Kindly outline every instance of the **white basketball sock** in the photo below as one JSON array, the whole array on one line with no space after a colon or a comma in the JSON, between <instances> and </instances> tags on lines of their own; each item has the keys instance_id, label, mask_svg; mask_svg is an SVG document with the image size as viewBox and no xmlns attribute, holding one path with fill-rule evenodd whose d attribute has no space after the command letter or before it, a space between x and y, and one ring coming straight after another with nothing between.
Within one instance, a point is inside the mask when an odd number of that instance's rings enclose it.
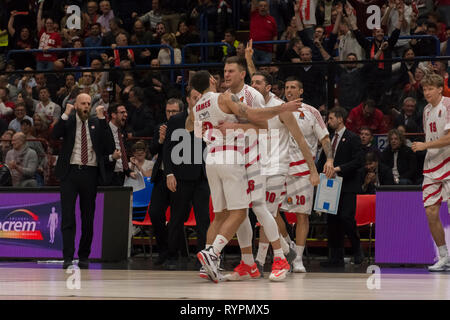
<instances>
[{"instance_id":1,"label":"white basketball sock","mask_svg":"<svg viewBox=\"0 0 450 320\"><path fill-rule=\"evenodd\" d=\"M247 265L251 266L255 263L254 260L253 254L242 254L242 261Z\"/></svg>"},{"instance_id":2,"label":"white basketball sock","mask_svg":"<svg viewBox=\"0 0 450 320\"><path fill-rule=\"evenodd\" d=\"M220 235L217 235L212 246L214 251L217 255L220 255L221 252L228 242L228 240L223 236L219 234Z\"/></svg>"},{"instance_id":3,"label":"white basketball sock","mask_svg":"<svg viewBox=\"0 0 450 320\"><path fill-rule=\"evenodd\" d=\"M274 258L279 257L282 259L285 259L285 257L283 253L283 251L280 247L280 249L274 250Z\"/></svg>"},{"instance_id":4,"label":"white basketball sock","mask_svg":"<svg viewBox=\"0 0 450 320\"><path fill-rule=\"evenodd\" d=\"M446 245L445 245L438 247L439 253L440 258L443 258L448 256L448 250Z\"/></svg>"},{"instance_id":5,"label":"white basketball sock","mask_svg":"<svg viewBox=\"0 0 450 320\"><path fill-rule=\"evenodd\" d=\"M269 247L269 243L266 243L260 242L258 248L258 250L256 260L260 265L264 265L265 263L266 258L268 249Z\"/></svg>"},{"instance_id":6,"label":"white basketball sock","mask_svg":"<svg viewBox=\"0 0 450 320\"><path fill-rule=\"evenodd\" d=\"M305 246L297 246L296 244L296 249L297 257L296 259L302 260L303 253L305 248Z\"/></svg>"}]
</instances>

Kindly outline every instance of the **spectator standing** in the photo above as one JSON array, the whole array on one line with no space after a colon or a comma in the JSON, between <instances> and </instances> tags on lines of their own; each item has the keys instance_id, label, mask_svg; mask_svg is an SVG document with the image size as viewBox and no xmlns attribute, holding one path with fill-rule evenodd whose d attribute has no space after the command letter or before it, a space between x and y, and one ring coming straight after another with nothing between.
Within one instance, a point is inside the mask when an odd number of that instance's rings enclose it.
<instances>
[{"instance_id":1,"label":"spectator standing","mask_svg":"<svg viewBox=\"0 0 450 320\"><path fill-rule=\"evenodd\" d=\"M250 30L250 38L254 41L268 41L277 40L278 34L275 20L269 13L269 9L268 2L264 0L252 0L251 7ZM274 48L272 44L254 44L254 57L255 63L268 64L272 62Z\"/></svg>"},{"instance_id":2,"label":"spectator standing","mask_svg":"<svg viewBox=\"0 0 450 320\"><path fill-rule=\"evenodd\" d=\"M38 165L38 158L36 152L27 145L25 133L19 132L13 135L11 142L12 146L12 150L9 150L6 156L5 162L10 170L14 187L37 187L37 183L35 177L36 170Z\"/></svg>"},{"instance_id":3,"label":"spectator standing","mask_svg":"<svg viewBox=\"0 0 450 320\"><path fill-rule=\"evenodd\" d=\"M148 106L144 104L145 97L142 88L138 87L133 87L129 93L130 111L128 138L129 139L133 137L151 137L154 131L155 124L151 113Z\"/></svg>"},{"instance_id":4,"label":"spectator standing","mask_svg":"<svg viewBox=\"0 0 450 320\"><path fill-rule=\"evenodd\" d=\"M413 12L411 6L405 4L403 0L390 0L386 11L382 19L381 24L387 28L387 33L390 34L397 28L400 29L400 36L409 36L411 27L411 19ZM407 50L408 46L409 39L399 39L394 48L394 55L398 57L402 57L405 50Z\"/></svg>"},{"instance_id":5,"label":"spectator standing","mask_svg":"<svg viewBox=\"0 0 450 320\"><path fill-rule=\"evenodd\" d=\"M97 23L97 21L100 15L99 16L98 7L98 3L95 1L88 1L87 4L87 14L89 18L89 22L91 25ZM101 30L101 25L100 28Z\"/></svg>"},{"instance_id":6,"label":"spectator standing","mask_svg":"<svg viewBox=\"0 0 450 320\"><path fill-rule=\"evenodd\" d=\"M162 36L161 40L161 44L167 45L173 48L174 54L174 64L180 64L181 62L181 51L178 47L178 44L177 44L175 35L171 33L167 33ZM171 54L172 54L169 48L161 48L158 54L158 58L160 65L168 65L172 63L171 60Z\"/></svg>"},{"instance_id":7,"label":"spectator standing","mask_svg":"<svg viewBox=\"0 0 450 320\"><path fill-rule=\"evenodd\" d=\"M13 42L12 47L13 49L22 50L26 50L36 48L36 41L32 35L29 26L20 26L18 32L16 32L16 28L14 26L15 18L18 11L12 11L11 14L8 25L8 30ZM32 53L18 53L11 56L15 62L15 67L21 71L27 67L35 68L36 63L36 59Z\"/></svg>"},{"instance_id":8,"label":"spectator standing","mask_svg":"<svg viewBox=\"0 0 450 320\"><path fill-rule=\"evenodd\" d=\"M391 129L388 134L388 140L389 144L382 154L382 162L388 166L391 170L393 175L395 184L406 185L412 185L416 177L417 164L417 160L415 155L411 149L405 145L405 140L403 135L396 129Z\"/></svg>"},{"instance_id":9,"label":"spectator standing","mask_svg":"<svg viewBox=\"0 0 450 320\"><path fill-rule=\"evenodd\" d=\"M130 45L148 45L152 44L153 39L152 32L145 29L144 23L137 19L134 23L133 29L134 33L132 35L130 39ZM150 49L135 49L135 53L137 62L137 64L150 64L151 54Z\"/></svg>"},{"instance_id":10,"label":"spectator standing","mask_svg":"<svg viewBox=\"0 0 450 320\"><path fill-rule=\"evenodd\" d=\"M62 42L60 34L58 33L52 18L48 18L42 19L42 14L44 2L43 0L40 4L38 13L37 18L37 26L39 33L39 49L44 50L44 52L37 53L36 58L36 70L53 70L53 64L57 59L57 53L46 53L47 49L61 48Z\"/></svg>"},{"instance_id":11,"label":"spectator standing","mask_svg":"<svg viewBox=\"0 0 450 320\"><path fill-rule=\"evenodd\" d=\"M84 39L84 47L101 47L103 42L102 43L103 39L101 35L101 25L98 23L94 23L90 25L89 34L89 36ZM89 51L88 56L89 56L91 60L96 58L100 58L100 56L102 52L97 50L91 50L93 51Z\"/></svg>"},{"instance_id":12,"label":"spectator standing","mask_svg":"<svg viewBox=\"0 0 450 320\"><path fill-rule=\"evenodd\" d=\"M152 10L143 15L143 16L139 17L139 20L144 23L144 24L149 23L151 31L155 31L156 27L158 23L162 22L162 14L160 8L160 3L159 5L160 0L152 0Z\"/></svg>"},{"instance_id":13,"label":"spectator standing","mask_svg":"<svg viewBox=\"0 0 450 320\"><path fill-rule=\"evenodd\" d=\"M104 0L100 2L100 9L101 13L102 13L100 17L98 17L97 21L101 26L101 31L103 35L110 31L111 30L109 21L115 17L113 10L112 10L110 2L106 0Z\"/></svg>"}]
</instances>

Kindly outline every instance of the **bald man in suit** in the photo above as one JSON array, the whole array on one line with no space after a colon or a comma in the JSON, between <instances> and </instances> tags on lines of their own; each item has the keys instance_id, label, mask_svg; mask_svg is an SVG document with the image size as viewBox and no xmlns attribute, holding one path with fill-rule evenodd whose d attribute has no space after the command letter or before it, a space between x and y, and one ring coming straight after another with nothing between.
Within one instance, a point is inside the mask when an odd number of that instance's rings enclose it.
<instances>
[{"instance_id":1,"label":"bald man in suit","mask_svg":"<svg viewBox=\"0 0 450 320\"><path fill-rule=\"evenodd\" d=\"M62 146L56 166L55 173L61 182L60 187L62 215L63 254L64 260L63 268L68 268L72 263L75 251L75 236L76 232L75 207L77 196L79 196L82 225L82 232L78 252L79 261L78 266L82 268L89 268L89 257L93 235L93 230L97 185L102 183L105 179L105 168L104 163L105 155L106 123L103 105L96 108L97 118L90 117L91 105L91 97L86 94L78 94L74 105L68 104L64 113L54 127L52 135L54 139L62 139Z\"/></svg>"}]
</instances>

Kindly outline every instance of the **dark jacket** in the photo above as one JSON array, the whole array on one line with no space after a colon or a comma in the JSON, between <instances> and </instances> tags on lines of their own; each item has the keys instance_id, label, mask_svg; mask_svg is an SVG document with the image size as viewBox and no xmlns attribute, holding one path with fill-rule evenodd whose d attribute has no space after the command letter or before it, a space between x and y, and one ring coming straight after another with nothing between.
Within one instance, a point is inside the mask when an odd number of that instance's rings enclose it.
<instances>
[{"instance_id":1,"label":"dark jacket","mask_svg":"<svg viewBox=\"0 0 450 320\"><path fill-rule=\"evenodd\" d=\"M152 171L151 182L155 183L157 181L162 177L163 177L163 171L158 169L160 169L163 158L163 144L159 144L159 136L160 138L159 131L160 127L166 123L163 123L155 127L153 138L150 143L149 148L149 150L152 156L158 155Z\"/></svg>"},{"instance_id":2,"label":"dark jacket","mask_svg":"<svg viewBox=\"0 0 450 320\"><path fill-rule=\"evenodd\" d=\"M334 159L334 167L340 167L342 171L337 174L343 178L342 192L358 193L360 189L360 182L357 174L355 174L362 166L362 161L361 142L359 136L347 129L346 129L337 147ZM326 156L322 150L318 164L318 172L323 172L323 167L326 161ZM334 134L329 138L333 141Z\"/></svg>"},{"instance_id":3,"label":"dark jacket","mask_svg":"<svg viewBox=\"0 0 450 320\"><path fill-rule=\"evenodd\" d=\"M108 124L105 135L106 136L105 143L105 154L104 158L106 175L105 180L106 186L111 184L116 164L116 160L109 161L109 156L113 154L116 148L115 142L113 134L111 127ZM118 134L122 134L122 138L125 146L126 134L123 130ZM129 168L125 173L127 177L132 172Z\"/></svg>"},{"instance_id":4,"label":"dark jacket","mask_svg":"<svg viewBox=\"0 0 450 320\"><path fill-rule=\"evenodd\" d=\"M417 160L415 155L411 149L405 145L402 145L398 151L397 166L398 171L401 179L408 179L412 181L416 178L417 164ZM390 145L385 148L382 154L382 162L388 166L392 170L394 166L394 154Z\"/></svg>"},{"instance_id":5,"label":"dark jacket","mask_svg":"<svg viewBox=\"0 0 450 320\"><path fill-rule=\"evenodd\" d=\"M194 136L194 132L189 132L185 130L185 123L187 116L187 110L171 117L168 123L165 141L163 147L163 154L164 172L166 176L169 174L175 174L176 179L185 180L193 180L206 179L205 163L203 157L203 152L206 146L202 139L197 138ZM172 152L182 160L184 155L187 157L183 163L175 163ZM174 141L171 140L176 129L184 130L178 132L183 133L182 137L173 137ZM190 150L179 149L182 144L186 148L190 148ZM186 138L190 139L188 143L183 143ZM186 155L185 152L187 151L191 152Z\"/></svg>"},{"instance_id":6,"label":"dark jacket","mask_svg":"<svg viewBox=\"0 0 450 320\"><path fill-rule=\"evenodd\" d=\"M152 136L155 123L151 111L147 106L143 105L139 108L134 107L136 106L131 105L128 109L130 114L128 121L129 129L127 131L132 133L133 137L148 137Z\"/></svg>"},{"instance_id":7,"label":"dark jacket","mask_svg":"<svg viewBox=\"0 0 450 320\"><path fill-rule=\"evenodd\" d=\"M392 170L384 164L379 162L377 172L378 179L379 185L394 185L394 179L392 174ZM358 170L358 175L360 179L361 190L360 191L361 194L375 194L376 192L376 186L373 184L369 184L365 190L362 189L367 173L368 173L365 167L362 167L362 168Z\"/></svg>"},{"instance_id":8,"label":"dark jacket","mask_svg":"<svg viewBox=\"0 0 450 320\"><path fill-rule=\"evenodd\" d=\"M55 174L61 181L65 179L69 173L70 163L70 159L72 155L75 141L76 127L76 117L74 111L65 122L61 117L55 125L53 129L52 136L55 139L63 138L62 145L55 170ZM88 127L92 143L96 156L99 173L99 184L104 185L106 180L106 175L104 159L105 154L106 128L107 124L105 119L100 120L96 118L90 118L88 121Z\"/></svg>"}]
</instances>

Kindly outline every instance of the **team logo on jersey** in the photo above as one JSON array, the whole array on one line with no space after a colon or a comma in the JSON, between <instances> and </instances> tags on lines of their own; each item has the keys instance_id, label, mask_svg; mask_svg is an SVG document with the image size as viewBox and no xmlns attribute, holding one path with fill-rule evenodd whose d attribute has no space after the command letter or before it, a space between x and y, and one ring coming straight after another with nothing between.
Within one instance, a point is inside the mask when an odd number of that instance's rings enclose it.
<instances>
[{"instance_id":1,"label":"team logo on jersey","mask_svg":"<svg viewBox=\"0 0 450 320\"><path fill-rule=\"evenodd\" d=\"M210 115L208 111L205 112L200 114L199 115L199 120L202 121L210 117Z\"/></svg>"},{"instance_id":2,"label":"team logo on jersey","mask_svg":"<svg viewBox=\"0 0 450 320\"><path fill-rule=\"evenodd\" d=\"M302 110L301 112L300 110L299 115L299 119L302 119L303 120L305 116Z\"/></svg>"},{"instance_id":3,"label":"team logo on jersey","mask_svg":"<svg viewBox=\"0 0 450 320\"><path fill-rule=\"evenodd\" d=\"M292 197L288 197L287 199L287 203L289 204L293 204L291 203L293 202Z\"/></svg>"},{"instance_id":4,"label":"team logo on jersey","mask_svg":"<svg viewBox=\"0 0 450 320\"><path fill-rule=\"evenodd\" d=\"M240 102L243 102L244 101L244 97L243 95L240 99Z\"/></svg>"}]
</instances>

